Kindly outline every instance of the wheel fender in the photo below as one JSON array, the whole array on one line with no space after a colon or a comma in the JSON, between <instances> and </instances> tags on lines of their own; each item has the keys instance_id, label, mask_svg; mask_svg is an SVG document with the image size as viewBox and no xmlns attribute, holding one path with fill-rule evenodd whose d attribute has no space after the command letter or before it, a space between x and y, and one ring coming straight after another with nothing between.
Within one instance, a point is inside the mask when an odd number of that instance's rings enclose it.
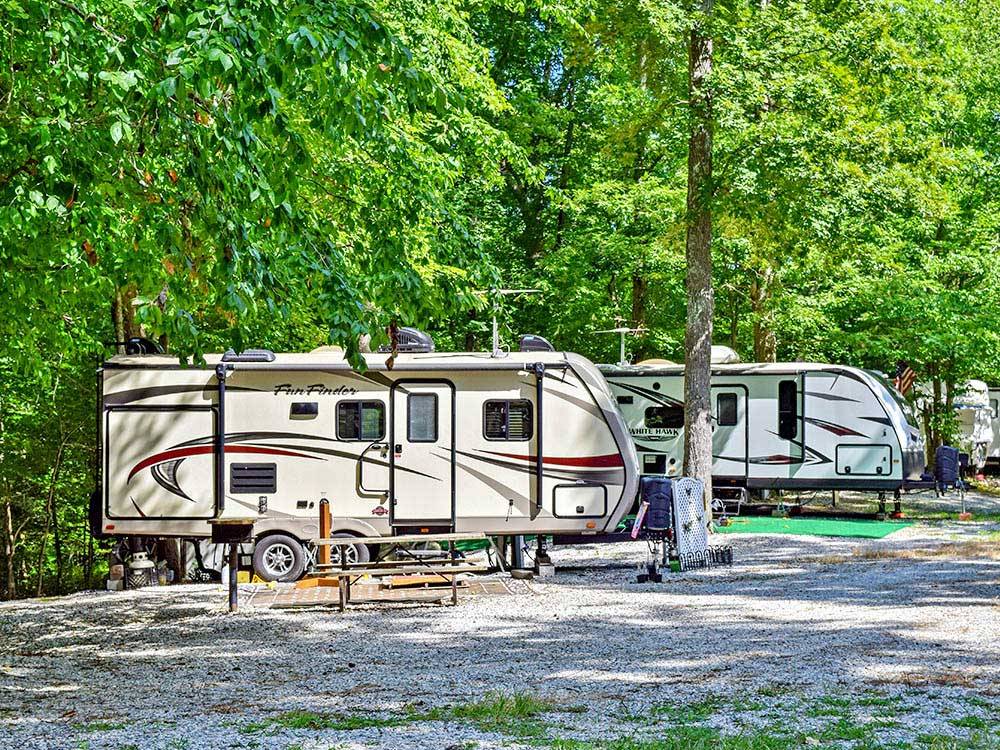
<instances>
[{"instance_id":1,"label":"wheel fender","mask_svg":"<svg viewBox=\"0 0 1000 750\"><path fill-rule=\"evenodd\" d=\"M330 533L337 534L347 534L355 536L368 537L386 536L385 532L378 529L373 525L364 520L353 518L337 518L335 521L335 526Z\"/></svg>"}]
</instances>

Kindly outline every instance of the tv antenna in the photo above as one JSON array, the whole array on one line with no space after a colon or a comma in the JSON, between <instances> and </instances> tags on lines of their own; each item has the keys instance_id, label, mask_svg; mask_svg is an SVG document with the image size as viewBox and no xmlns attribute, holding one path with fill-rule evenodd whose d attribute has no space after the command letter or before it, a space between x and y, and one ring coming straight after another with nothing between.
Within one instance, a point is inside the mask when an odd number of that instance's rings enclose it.
<instances>
[{"instance_id":1,"label":"tv antenna","mask_svg":"<svg viewBox=\"0 0 1000 750\"><path fill-rule=\"evenodd\" d=\"M499 297L529 294L541 294L541 289L492 289L488 291L477 292L478 294L487 295L494 297L492 308L492 346L491 357L497 358L503 355L500 345L499 335L498 314L500 308Z\"/></svg>"},{"instance_id":2,"label":"tv antenna","mask_svg":"<svg viewBox=\"0 0 1000 750\"><path fill-rule=\"evenodd\" d=\"M612 329L597 330L593 333L604 334L618 334L620 338L620 352L618 366L624 366L630 363L626 360L625 347L626 336L630 334L635 335L646 333L648 329L644 327L628 327L620 326ZM623 322L620 317L616 322Z\"/></svg>"}]
</instances>

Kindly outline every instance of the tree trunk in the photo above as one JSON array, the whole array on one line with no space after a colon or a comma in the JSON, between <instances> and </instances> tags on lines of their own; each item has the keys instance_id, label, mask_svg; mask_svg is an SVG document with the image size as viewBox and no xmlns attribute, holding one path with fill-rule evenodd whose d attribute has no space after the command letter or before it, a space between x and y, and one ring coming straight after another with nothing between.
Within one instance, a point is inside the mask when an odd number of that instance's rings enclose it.
<instances>
[{"instance_id":1,"label":"tree trunk","mask_svg":"<svg viewBox=\"0 0 1000 750\"><path fill-rule=\"evenodd\" d=\"M52 509L52 517L53 543L55 556L56 572L56 593L60 595L63 591L63 574L65 566L65 561L62 537L57 514L57 506L53 502Z\"/></svg>"},{"instance_id":2,"label":"tree trunk","mask_svg":"<svg viewBox=\"0 0 1000 750\"><path fill-rule=\"evenodd\" d=\"M5 566L5 590L6 598L14 600L17 596L17 579L15 573L14 557L16 537L13 525L12 508L9 498L5 497L2 516L3 524L3 554Z\"/></svg>"},{"instance_id":3,"label":"tree trunk","mask_svg":"<svg viewBox=\"0 0 1000 750\"><path fill-rule=\"evenodd\" d=\"M648 283L645 277L640 274L635 274L632 279L632 325L638 329L645 329L647 321L647 299ZM634 361L641 361L649 356L649 349L645 332L637 332L636 337L636 344L634 356Z\"/></svg>"},{"instance_id":4,"label":"tree trunk","mask_svg":"<svg viewBox=\"0 0 1000 750\"><path fill-rule=\"evenodd\" d=\"M46 543L50 530L55 530L57 546L56 550L57 560L57 566L59 566L59 556L61 552L61 542L58 531L57 514L55 504L55 494L61 468L63 456L67 440L61 439L53 465L46 501L46 521L39 547L37 566L36 596L42 596L43 590ZM57 591L59 587L61 575L57 575Z\"/></svg>"},{"instance_id":5,"label":"tree trunk","mask_svg":"<svg viewBox=\"0 0 1000 750\"><path fill-rule=\"evenodd\" d=\"M771 288L774 272L768 265L757 275L751 284L750 294L751 308L753 315L753 329L754 361L759 362L776 362L776 336L770 324L767 307L771 297Z\"/></svg>"},{"instance_id":6,"label":"tree trunk","mask_svg":"<svg viewBox=\"0 0 1000 750\"><path fill-rule=\"evenodd\" d=\"M464 350L468 352L476 351L475 346L475 333L471 328L471 323L476 320L476 310L468 310L468 318L470 323L470 327L467 330L465 336Z\"/></svg>"},{"instance_id":7,"label":"tree trunk","mask_svg":"<svg viewBox=\"0 0 1000 750\"><path fill-rule=\"evenodd\" d=\"M85 532L87 541L84 572L84 588L88 589L93 588L93 583L94 545L94 541L89 522L85 526Z\"/></svg>"},{"instance_id":8,"label":"tree trunk","mask_svg":"<svg viewBox=\"0 0 1000 750\"><path fill-rule=\"evenodd\" d=\"M943 399L942 394L942 382L939 376L935 373L932 380L932 399L931 410L932 428L930 436L932 450L936 451L937 447L943 444L943 440L941 434L941 425L940 421L941 405Z\"/></svg>"},{"instance_id":9,"label":"tree trunk","mask_svg":"<svg viewBox=\"0 0 1000 750\"><path fill-rule=\"evenodd\" d=\"M730 295L730 320L729 345L734 351L738 351L738 340L740 311L739 296L734 285Z\"/></svg>"},{"instance_id":10,"label":"tree trunk","mask_svg":"<svg viewBox=\"0 0 1000 750\"><path fill-rule=\"evenodd\" d=\"M712 235L712 151L713 125L712 102L709 78L712 70L712 41L708 27L713 9L713 0L701 0L700 12L691 29L689 41L689 134L687 191L686 270L687 312L685 339L686 356L685 371L685 475L702 480L705 485L705 502L709 505L712 492L711 350L714 306L711 251Z\"/></svg>"},{"instance_id":11,"label":"tree trunk","mask_svg":"<svg viewBox=\"0 0 1000 750\"><path fill-rule=\"evenodd\" d=\"M135 313L133 303L137 293L133 284L116 290L112 303L112 320L115 334L118 345L117 350L119 354L125 354L124 344L127 340L140 334L135 322Z\"/></svg>"}]
</instances>

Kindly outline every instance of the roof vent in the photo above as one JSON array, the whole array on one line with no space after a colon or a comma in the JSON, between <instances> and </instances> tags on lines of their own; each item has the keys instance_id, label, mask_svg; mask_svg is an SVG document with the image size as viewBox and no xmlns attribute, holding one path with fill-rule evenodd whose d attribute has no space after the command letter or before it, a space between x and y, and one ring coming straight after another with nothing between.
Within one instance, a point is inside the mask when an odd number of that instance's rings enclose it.
<instances>
[{"instance_id":1,"label":"roof vent","mask_svg":"<svg viewBox=\"0 0 1000 750\"><path fill-rule=\"evenodd\" d=\"M525 334L520 337L518 349L522 352L555 351L554 347L548 340L541 336L533 334Z\"/></svg>"},{"instance_id":2,"label":"roof vent","mask_svg":"<svg viewBox=\"0 0 1000 750\"><path fill-rule=\"evenodd\" d=\"M396 350L400 353L429 353L435 351L435 345L430 335L418 329L410 327L400 327L396 333ZM377 351L384 353L392 352L392 347L388 345L381 345Z\"/></svg>"},{"instance_id":3,"label":"roof vent","mask_svg":"<svg viewBox=\"0 0 1000 750\"><path fill-rule=\"evenodd\" d=\"M222 362L235 362L254 363L271 362L275 361L275 355L271 350L265 349L248 349L238 354L232 349L228 349L222 357Z\"/></svg>"}]
</instances>

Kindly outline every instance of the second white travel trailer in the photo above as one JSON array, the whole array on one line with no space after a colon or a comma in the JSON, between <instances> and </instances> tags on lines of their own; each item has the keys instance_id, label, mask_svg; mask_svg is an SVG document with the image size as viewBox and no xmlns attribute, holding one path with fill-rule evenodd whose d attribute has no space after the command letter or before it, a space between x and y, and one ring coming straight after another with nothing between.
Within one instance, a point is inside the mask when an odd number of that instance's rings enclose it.
<instances>
[{"instance_id":1,"label":"second white travel trailer","mask_svg":"<svg viewBox=\"0 0 1000 750\"><path fill-rule=\"evenodd\" d=\"M918 480L924 468L924 441L910 406L885 378L877 374L850 367L805 363L748 364L712 365L713 485L748 489L897 491L906 480ZM642 474L678 476L682 470L684 447L684 366L637 365L601 366L640 453Z\"/></svg>"},{"instance_id":2,"label":"second white travel trailer","mask_svg":"<svg viewBox=\"0 0 1000 750\"><path fill-rule=\"evenodd\" d=\"M986 456L986 464L994 470L1000 467L1000 388L996 387L989 387L989 402L993 434L992 441Z\"/></svg>"},{"instance_id":3,"label":"second white travel trailer","mask_svg":"<svg viewBox=\"0 0 1000 750\"><path fill-rule=\"evenodd\" d=\"M994 429L995 409L996 404L986 383L979 380L970 380L955 389L955 395L952 402L958 421L957 447L968 456L969 468L975 471L981 471L984 467L997 437Z\"/></svg>"},{"instance_id":4,"label":"second white travel trailer","mask_svg":"<svg viewBox=\"0 0 1000 750\"><path fill-rule=\"evenodd\" d=\"M494 358L488 354L435 352L418 342L417 352L399 354L389 363L387 354L365 354L366 370L357 372L340 353L276 354L266 351L206 356L204 366L183 366L173 357L161 355L115 356L100 370L100 431L101 481L91 509L94 526L105 536L208 538L215 519L252 517L255 571L268 579L291 579L301 575L310 542L319 537L319 502L328 499L334 535L383 536L412 531L473 531L496 535L599 533L614 529L633 504L638 486L638 458L625 423L599 370L582 356L565 352L525 351ZM356 555L366 560L367 548L357 544Z\"/></svg>"}]
</instances>

